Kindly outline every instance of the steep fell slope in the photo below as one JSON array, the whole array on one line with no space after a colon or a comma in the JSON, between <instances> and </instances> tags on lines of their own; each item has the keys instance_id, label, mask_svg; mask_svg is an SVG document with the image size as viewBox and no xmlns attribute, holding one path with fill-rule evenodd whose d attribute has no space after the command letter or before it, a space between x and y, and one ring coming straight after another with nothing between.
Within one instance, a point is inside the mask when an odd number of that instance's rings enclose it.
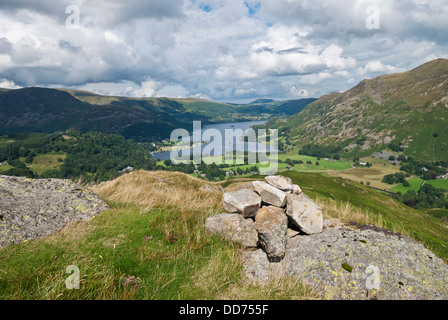
<instances>
[{"instance_id":1,"label":"steep fell slope","mask_svg":"<svg viewBox=\"0 0 448 320\"><path fill-rule=\"evenodd\" d=\"M292 116L286 120L279 119L269 122L267 126L280 128L297 144L313 143L327 145L337 145L347 149L350 155L370 155L374 152L385 148L392 142L402 145L405 154L421 159L443 159L448 157L448 112L448 59L438 59L422 65L408 72L380 76L376 78L363 80L356 86L349 90L342 93L334 93L324 96L317 101L309 105L300 113Z\"/></svg>"}]
</instances>

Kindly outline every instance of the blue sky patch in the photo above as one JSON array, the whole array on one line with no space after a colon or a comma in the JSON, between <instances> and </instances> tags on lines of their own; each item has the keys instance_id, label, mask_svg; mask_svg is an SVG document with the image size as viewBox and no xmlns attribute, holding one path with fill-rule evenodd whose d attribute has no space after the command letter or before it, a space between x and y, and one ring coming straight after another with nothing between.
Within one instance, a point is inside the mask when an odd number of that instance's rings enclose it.
<instances>
[{"instance_id":1,"label":"blue sky patch","mask_svg":"<svg viewBox=\"0 0 448 320\"><path fill-rule=\"evenodd\" d=\"M246 0L244 3L248 9L249 15L250 16L252 16L256 14L259 10L261 6L261 3L258 1L252 1L248 2Z\"/></svg>"},{"instance_id":2,"label":"blue sky patch","mask_svg":"<svg viewBox=\"0 0 448 320\"><path fill-rule=\"evenodd\" d=\"M201 3L199 6L200 9L208 13L208 12L212 11L212 9L210 5L208 4Z\"/></svg>"}]
</instances>

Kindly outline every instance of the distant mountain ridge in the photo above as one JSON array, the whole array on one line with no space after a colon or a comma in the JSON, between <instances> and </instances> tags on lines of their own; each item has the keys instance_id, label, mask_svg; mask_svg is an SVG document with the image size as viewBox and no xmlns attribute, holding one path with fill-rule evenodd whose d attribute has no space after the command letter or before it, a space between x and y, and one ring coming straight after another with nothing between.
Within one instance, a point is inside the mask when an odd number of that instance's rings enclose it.
<instances>
[{"instance_id":1,"label":"distant mountain ridge","mask_svg":"<svg viewBox=\"0 0 448 320\"><path fill-rule=\"evenodd\" d=\"M10 90L6 89L0 90L0 134L24 132L49 132L75 130L84 132L91 131L96 131L121 134L126 137L141 141L151 139L167 138L174 129L179 128L191 130L193 121L200 121L204 123L241 121L250 120L263 120L275 116L285 117L298 112L315 99L280 101L269 100L264 103L245 105L235 105L191 98L182 99L164 98L142 98L105 96L86 91L61 89L53 89L32 87L28 88Z\"/></svg>"},{"instance_id":2,"label":"distant mountain ridge","mask_svg":"<svg viewBox=\"0 0 448 320\"><path fill-rule=\"evenodd\" d=\"M364 80L351 89L341 93L333 93L324 96L309 105L301 112L286 119L276 119L268 122L266 126L278 128L286 134L295 145L302 145L309 143L325 145L338 146L346 150L347 155L356 155L367 156L375 152L387 148L391 143L404 150L404 154L427 160L448 158L448 59L438 59L424 64L408 72L380 76L376 78Z\"/></svg>"}]
</instances>

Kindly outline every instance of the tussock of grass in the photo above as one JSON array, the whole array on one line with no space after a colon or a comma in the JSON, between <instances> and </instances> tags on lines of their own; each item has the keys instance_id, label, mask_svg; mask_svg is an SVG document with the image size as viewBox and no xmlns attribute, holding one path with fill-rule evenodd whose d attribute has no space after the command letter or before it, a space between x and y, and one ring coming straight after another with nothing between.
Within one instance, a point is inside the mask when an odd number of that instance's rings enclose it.
<instances>
[{"instance_id":1,"label":"tussock of grass","mask_svg":"<svg viewBox=\"0 0 448 320\"><path fill-rule=\"evenodd\" d=\"M200 188L207 184L216 188L216 185L190 176L182 173L173 172L157 171L152 172L146 171L139 171L124 175L112 181L106 182L91 188L95 193L108 200L123 203L131 203L146 208L176 207L185 212L199 208L216 208L221 205L222 193L218 192L201 191Z\"/></svg>"}]
</instances>

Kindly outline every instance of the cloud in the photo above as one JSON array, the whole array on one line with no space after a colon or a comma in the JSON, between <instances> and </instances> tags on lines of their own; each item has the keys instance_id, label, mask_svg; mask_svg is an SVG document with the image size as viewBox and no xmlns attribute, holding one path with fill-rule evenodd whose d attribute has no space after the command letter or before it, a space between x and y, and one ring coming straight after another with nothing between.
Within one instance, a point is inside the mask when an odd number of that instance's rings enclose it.
<instances>
[{"instance_id":1,"label":"cloud","mask_svg":"<svg viewBox=\"0 0 448 320\"><path fill-rule=\"evenodd\" d=\"M389 65L385 65L380 61L375 60L377 61L369 61L364 68L360 68L359 72L362 74L377 73L392 73L397 71L397 68L393 66Z\"/></svg>"},{"instance_id":2,"label":"cloud","mask_svg":"<svg viewBox=\"0 0 448 320\"><path fill-rule=\"evenodd\" d=\"M143 1L135 0L129 0L125 1L117 0L97 0L93 1L81 0L35 0L31 1L25 0L3 0L0 4L0 11L12 14L22 11L34 12L54 19L60 23L65 22L68 16L66 10L68 6L73 5L79 7L81 22L104 27L110 27L125 23L129 23L137 19L155 18L153 19L174 18L182 17L182 8L184 4L182 0L166 0L162 1L156 0L147 0Z\"/></svg>"},{"instance_id":3,"label":"cloud","mask_svg":"<svg viewBox=\"0 0 448 320\"><path fill-rule=\"evenodd\" d=\"M11 81L4 79L0 79L0 88L7 89L18 89L22 87L16 85L15 84L13 81Z\"/></svg>"},{"instance_id":4,"label":"cloud","mask_svg":"<svg viewBox=\"0 0 448 320\"><path fill-rule=\"evenodd\" d=\"M414 0L410 1L391 0L351 0L340 2L329 0L316 1L264 0L212 0L208 1L178 0L159 1L53 0L42 1L7 0L0 2L0 79L8 86L30 86L34 85L88 89L103 94L142 96L204 97L222 101L249 101L259 97L286 99L301 96L316 97L334 91L344 91L363 79L386 73L408 70L434 58L447 57L448 47L448 8L445 1ZM381 22L379 31L366 29L366 8L373 4L378 6ZM78 29L70 30L64 25L68 16L65 10L69 4L80 8L80 24Z\"/></svg>"}]
</instances>

